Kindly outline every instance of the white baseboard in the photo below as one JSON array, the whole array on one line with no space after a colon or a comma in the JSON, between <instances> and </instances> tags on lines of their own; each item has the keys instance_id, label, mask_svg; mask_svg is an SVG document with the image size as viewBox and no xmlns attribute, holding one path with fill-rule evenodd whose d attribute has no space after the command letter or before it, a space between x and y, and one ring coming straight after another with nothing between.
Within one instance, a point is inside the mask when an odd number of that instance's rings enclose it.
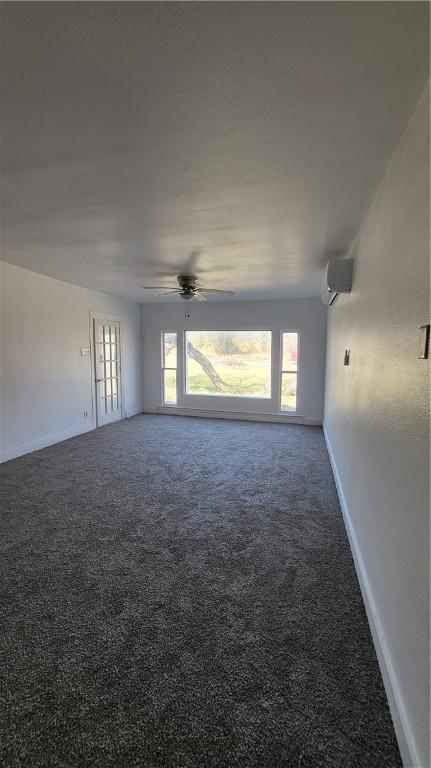
<instances>
[{"instance_id":1,"label":"white baseboard","mask_svg":"<svg viewBox=\"0 0 431 768\"><path fill-rule=\"evenodd\" d=\"M313 425L321 426L322 422L318 420L305 419L302 415L277 415L261 413L247 412L237 412L217 410L212 410L192 408L184 408L173 406L158 406L154 408L148 409L144 412L168 415L176 415L207 418L214 418L251 421L273 423L292 423L304 425Z\"/></svg>"},{"instance_id":2,"label":"white baseboard","mask_svg":"<svg viewBox=\"0 0 431 768\"><path fill-rule=\"evenodd\" d=\"M425 768L420 759L404 704L402 692L399 684L386 640L374 597L351 517L333 452L324 424L323 431L336 485L341 508L365 607L385 689L404 768Z\"/></svg>"},{"instance_id":3,"label":"white baseboard","mask_svg":"<svg viewBox=\"0 0 431 768\"><path fill-rule=\"evenodd\" d=\"M0 452L0 463L4 462L41 449L84 433L91 431L94 427L92 422L86 427L80 426L56 433L50 434L36 440L30 441L15 447L4 450Z\"/></svg>"},{"instance_id":4,"label":"white baseboard","mask_svg":"<svg viewBox=\"0 0 431 768\"><path fill-rule=\"evenodd\" d=\"M130 410L126 410L124 416L126 418L130 418L137 415L141 414L143 411L142 406L138 407L132 408Z\"/></svg>"},{"instance_id":5,"label":"white baseboard","mask_svg":"<svg viewBox=\"0 0 431 768\"><path fill-rule=\"evenodd\" d=\"M80 434L84 434L96 428L90 417L88 426L83 427L82 425L56 433L45 436L36 440L30 441L15 447L0 451L0 463L11 460L18 457L41 449L76 436ZM126 410L124 418L129 418L142 413L142 406Z\"/></svg>"}]
</instances>

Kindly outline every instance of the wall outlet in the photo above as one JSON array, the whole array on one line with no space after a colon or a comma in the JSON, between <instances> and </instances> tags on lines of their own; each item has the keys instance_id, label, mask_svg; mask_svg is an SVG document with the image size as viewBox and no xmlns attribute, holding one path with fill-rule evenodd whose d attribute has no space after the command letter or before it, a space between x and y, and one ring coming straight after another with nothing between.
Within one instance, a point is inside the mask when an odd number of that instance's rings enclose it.
<instances>
[{"instance_id":1,"label":"wall outlet","mask_svg":"<svg viewBox=\"0 0 431 768\"><path fill-rule=\"evenodd\" d=\"M86 347L82 347L81 346L80 351L81 356L90 356L90 348Z\"/></svg>"},{"instance_id":2,"label":"wall outlet","mask_svg":"<svg viewBox=\"0 0 431 768\"><path fill-rule=\"evenodd\" d=\"M87 418L88 416L88 411L84 410L84 418Z\"/></svg>"},{"instance_id":3,"label":"wall outlet","mask_svg":"<svg viewBox=\"0 0 431 768\"><path fill-rule=\"evenodd\" d=\"M345 350L344 359L344 366L349 366L350 364L350 350L348 349Z\"/></svg>"}]
</instances>

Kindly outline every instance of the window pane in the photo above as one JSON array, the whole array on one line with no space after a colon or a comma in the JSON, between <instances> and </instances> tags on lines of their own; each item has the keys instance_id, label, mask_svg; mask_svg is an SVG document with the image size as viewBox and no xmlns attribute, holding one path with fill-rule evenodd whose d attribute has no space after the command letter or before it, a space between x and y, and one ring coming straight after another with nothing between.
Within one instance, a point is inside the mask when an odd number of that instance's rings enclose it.
<instances>
[{"instance_id":1,"label":"window pane","mask_svg":"<svg viewBox=\"0 0 431 768\"><path fill-rule=\"evenodd\" d=\"M163 335L164 359L163 367L173 368L177 368L177 334L174 332L164 332Z\"/></svg>"},{"instance_id":2,"label":"window pane","mask_svg":"<svg viewBox=\"0 0 431 768\"><path fill-rule=\"evenodd\" d=\"M166 369L164 372L164 404L177 404L176 385L176 370Z\"/></svg>"},{"instance_id":3,"label":"window pane","mask_svg":"<svg viewBox=\"0 0 431 768\"><path fill-rule=\"evenodd\" d=\"M297 393L297 373L282 373L281 400L281 411L296 411Z\"/></svg>"},{"instance_id":4,"label":"window pane","mask_svg":"<svg viewBox=\"0 0 431 768\"><path fill-rule=\"evenodd\" d=\"M283 335L282 366L282 370L297 371L298 359L298 333L286 332Z\"/></svg>"},{"instance_id":5,"label":"window pane","mask_svg":"<svg viewBox=\"0 0 431 768\"><path fill-rule=\"evenodd\" d=\"M187 367L187 394L194 394L224 396L271 398L271 331L194 331L186 333Z\"/></svg>"}]
</instances>

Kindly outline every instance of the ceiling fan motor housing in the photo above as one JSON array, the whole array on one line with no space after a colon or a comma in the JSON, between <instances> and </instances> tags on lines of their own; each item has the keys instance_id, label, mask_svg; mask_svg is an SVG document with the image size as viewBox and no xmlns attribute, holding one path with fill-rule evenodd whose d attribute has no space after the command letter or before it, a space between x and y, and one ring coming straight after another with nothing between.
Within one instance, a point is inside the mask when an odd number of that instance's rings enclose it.
<instances>
[{"instance_id":1,"label":"ceiling fan motor housing","mask_svg":"<svg viewBox=\"0 0 431 768\"><path fill-rule=\"evenodd\" d=\"M197 282L197 278L194 276L188 275L184 275L180 274L177 278L179 285L183 288L192 287L196 287Z\"/></svg>"},{"instance_id":2,"label":"ceiling fan motor housing","mask_svg":"<svg viewBox=\"0 0 431 768\"><path fill-rule=\"evenodd\" d=\"M179 275L177 278L179 284L182 289L180 295L183 299L187 300L191 300L194 296L197 288L196 279L194 276L183 275Z\"/></svg>"}]
</instances>

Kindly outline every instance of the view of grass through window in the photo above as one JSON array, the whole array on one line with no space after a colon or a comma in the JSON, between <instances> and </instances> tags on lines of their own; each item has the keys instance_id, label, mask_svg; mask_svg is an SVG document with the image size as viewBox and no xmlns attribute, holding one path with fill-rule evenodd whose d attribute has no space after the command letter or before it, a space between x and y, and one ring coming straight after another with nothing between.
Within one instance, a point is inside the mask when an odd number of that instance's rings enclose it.
<instances>
[{"instance_id":1,"label":"view of grass through window","mask_svg":"<svg viewBox=\"0 0 431 768\"><path fill-rule=\"evenodd\" d=\"M281 377L281 411L296 411L297 407L297 387L298 365L298 333L294 332L282 332L282 354Z\"/></svg>"},{"instance_id":2,"label":"view of grass through window","mask_svg":"<svg viewBox=\"0 0 431 768\"><path fill-rule=\"evenodd\" d=\"M162 340L163 346L163 400L166 405L177 405L177 336L176 332L163 332L163 336Z\"/></svg>"},{"instance_id":3,"label":"view of grass through window","mask_svg":"<svg viewBox=\"0 0 431 768\"><path fill-rule=\"evenodd\" d=\"M271 331L188 331L185 338L187 362L186 371L186 382L187 394L213 395L222 396L271 398Z\"/></svg>"}]
</instances>

